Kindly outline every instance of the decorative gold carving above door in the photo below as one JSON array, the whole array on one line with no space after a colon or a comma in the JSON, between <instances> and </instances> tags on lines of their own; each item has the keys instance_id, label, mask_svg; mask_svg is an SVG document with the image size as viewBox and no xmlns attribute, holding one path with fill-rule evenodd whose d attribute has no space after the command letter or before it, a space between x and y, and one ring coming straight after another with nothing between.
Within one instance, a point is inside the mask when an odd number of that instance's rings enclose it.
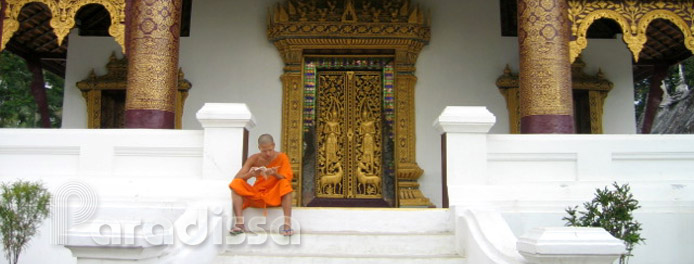
<instances>
[{"instance_id":1,"label":"decorative gold carving above door","mask_svg":"<svg viewBox=\"0 0 694 264\"><path fill-rule=\"evenodd\" d=\"M323 198L382 198L382 109L382 77L381 72L360 71L322 71L318 73L317 136L316 189L316 197Z\"/></svg>"}]
</instances>

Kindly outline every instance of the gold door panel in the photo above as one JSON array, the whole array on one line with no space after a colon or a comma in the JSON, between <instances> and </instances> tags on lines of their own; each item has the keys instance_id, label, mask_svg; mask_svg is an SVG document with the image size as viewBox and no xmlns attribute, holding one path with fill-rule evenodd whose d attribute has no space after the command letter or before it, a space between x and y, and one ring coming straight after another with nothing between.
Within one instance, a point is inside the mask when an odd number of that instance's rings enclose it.
<instances>
[{"instance_id":1,"label":"gold door panel","mask_svg":"<svg viewBox=\"0 0 694 264\"><path fill-rule=\"evenodd\" d=\"M325 198L383 198L382 183L383 166L382 145L382 127L383 121L382 112L383 92L382 73L375 71L319 71L317 78L317 120L316 139L318 154L316 158L316 197Z\"/></svg>"}]
</instances>

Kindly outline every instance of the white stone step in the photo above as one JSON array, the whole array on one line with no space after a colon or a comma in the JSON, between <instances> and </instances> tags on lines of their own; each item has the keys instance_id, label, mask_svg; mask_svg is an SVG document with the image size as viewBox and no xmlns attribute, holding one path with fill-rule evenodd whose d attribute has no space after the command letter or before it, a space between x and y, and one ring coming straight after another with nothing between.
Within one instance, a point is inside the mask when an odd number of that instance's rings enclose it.
<instances>
[{"instance_id":1,"label":"white stone step","mask_svg":"<svg viewBox=\"0 0 694 264\"><path fill-rule=\"evenodd\" d=\"M451 232L453 222L448 209L412 208L323 208L299 207L292 210L295 229L299 229L304 232L354 232L377 233L400 233L404 234L421 233L442 233ZM282 210L278 208L269 208L267 219L263 215L263 209L247 208L243 213L247 223L255 219L255 223L264 222L270 225L281 223ZM277 230L268 226L263 226L268 230Z\"/></svg>"},{"instance_id":2,"label":"white stone step","mask_svg":"<svg viewBox=\"0 0 694 264\"><path fill-rule=\"evenodd\" d=\"M391 256L385 257L373 256L365 257L343 256L339 255L329 256L292 256L294 257L280 256L248 255L238 255L223 254L215 260L214 264L251 264L255 263L270 264L358 264L391 264L395 263L400 264L466 264L465 259L458 256L449 256L443 255L437 256L433 255L424 257L420 256L411 256L403 255L395 257Z\"/></svg>"},{"instance_id":3,"label":"white stone step","mask_svg":"<svg viewBox=\"0 0 694 264\"><path fill-rule=\"evenodd\" d=\"M233 236L226 236L226 251L215 259L215 264L248 263L280 263L284 264L299 263L303 264L310 263L397 263L402 264L465 263L465 259L456 253L450 210L444 209L360 208L293 208L293 224L296 234L290 237L283 237L278 234L278 229L282 222L282 211L276 208L268 209L267 217L263 216L263 209L250 208L244 211L246 226L251 232Z\"/></svg>"},{"instance_id":4,"label":"white stone step","mask_svg":"<svg viewBox=\"0 0 694 264\"><path fill-rule=\"evenodd\" d=\"M246 233L227 237L227 252L231 254L247 254L293 256L301 256L305 255L322 256L342 255L351 257L374 256L397 256L405 254L410 256L451 255L456 255L454 236L450 233L416 234L359 233L319 233L301 232L289 237L280 236L276 232L269 234L265 233L257 234Z\"/></svg>"}]
</instances>

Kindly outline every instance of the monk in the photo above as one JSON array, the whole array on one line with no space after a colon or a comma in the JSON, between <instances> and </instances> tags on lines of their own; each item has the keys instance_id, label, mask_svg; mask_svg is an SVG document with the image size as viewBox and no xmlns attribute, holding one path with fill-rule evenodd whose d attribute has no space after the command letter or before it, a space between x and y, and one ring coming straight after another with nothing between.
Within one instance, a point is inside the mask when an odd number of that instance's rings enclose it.
<instances>
[{"instance_id":1,"label":"monk","mask_svg":"<svg viewBox=\"0 0 694 264\"><path fill-rule=\"evenodd\" d=\"M248 207L264 208L269 207L281 206L284 214L284 221L279 231L281 235L287 236L291 236L294 232L291 226L291 207L293 190L291 186L291 182L293 175L288 156L282 152L275 151L275 144L271 135L264 134L258 137L258 147L260 152L249 157L243 166L229 185L231 192L232 206L235 216L234 225L229 232L234 235L242 233L246 231L244 224L243 214L243 210ZM255 176L256 180L254 185L250 185L247 181Z\"/></svg>"}]
</instances>

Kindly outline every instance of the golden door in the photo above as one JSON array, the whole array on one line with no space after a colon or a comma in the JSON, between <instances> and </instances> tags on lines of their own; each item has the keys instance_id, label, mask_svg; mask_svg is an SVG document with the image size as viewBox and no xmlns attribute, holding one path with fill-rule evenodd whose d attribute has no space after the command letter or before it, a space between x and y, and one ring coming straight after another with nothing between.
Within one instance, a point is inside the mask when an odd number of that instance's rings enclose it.
<instances>
[{"instance_id":1,"label":"golden door","mask_svg":"<svg viewBox=\"0 0 694 264\"><path fill-rule=\"evenodd\" d=\"M315 196L319 198L383 198L383 162L382 155L383 143L382 133L383 119L382 115L383 95L382 73L378 71L318 71L317 82L318 80L316 107L317 111L316 144L317 148L315 182Z\"/></svg>"}]
</instances>

